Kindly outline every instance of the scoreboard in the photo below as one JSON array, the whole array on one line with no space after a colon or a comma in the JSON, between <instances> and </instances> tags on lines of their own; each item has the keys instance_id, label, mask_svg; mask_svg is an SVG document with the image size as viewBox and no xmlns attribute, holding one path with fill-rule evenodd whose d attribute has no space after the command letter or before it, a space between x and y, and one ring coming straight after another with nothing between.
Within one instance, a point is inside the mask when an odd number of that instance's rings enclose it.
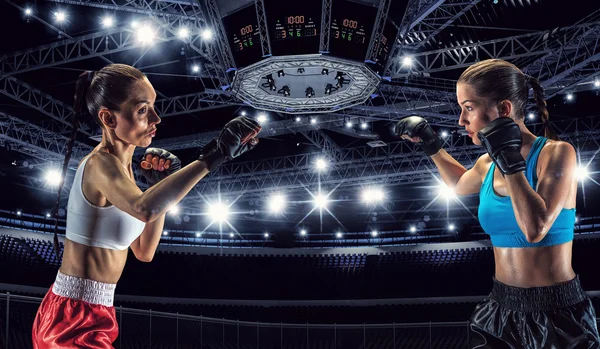
<instances>
[{"instance_id":1,"label":"scoreboard","mask_svg":"<svg viewBox=\"0 0 600 349\"><path fill-rule=\"evenodd\" d=\"M377 5L356 2L352 0L332 0L332 10L330 19L329 42L329 55L362 62L365 60L368 47L372 40L377 44L376 65L380 66L385 65L397 31L391 22L387 21L382 35L378 38L372 38L374 26L377 15ZM311 54L319 53L320 47L322 8L323 0L306 0L302 1L286 0L264 0L267 31L272 55L277 56ZM253 64L263 59L260 31L255 2L229 15L222 20L236 65L239 68Z\"/></svg>"},{"instance_id":2,"label":"scoreboard","mask_svg":"<svg viewBox=\"0 0 600 349\"><path fill-rule=\"evenodd\" d=\"M260 34L256 12L255 5L253 4L225 18L223 21L228 37L229 44L237 66L241 67L250 65L262 59L262 49L260 39Z\"/></svg>"},{"instance_id":3,"label":"scoreboard","mask_svg":"<svg viewBox=\"0 0 600 349\"><path fill-rule=\"evenodd\" d=\"M360 4L344 0L334 0L332 4L332 10L329 45L329 51L331 55L338 56L354 60L363 61L370 42L374 23L377 12L377 8L372 6Z\"/></svg>"},{"instance_id":4,"label":"scoreboard","mask_svg":"<svg viewBox=\"0 0 600 349\"><path fill-rule=\"evenodd\" d=\"M283 55L300 54L317 53L319 48L321 16L322 0L307 0L303 1L285 0L263 0L267 11L267 19L269 30L269 36L271 40L271 47L273 55Z\"/></svg>"},{"instance_id":5,"label":"scoreboard","mask_svg":"<svg viewBox=\"0 0 600 349\"><path fill-rule=\"evenodd\" d=\"M286 16L281 20L278 19L275 24L274 40L280 40L316 36L318 35L317 26L313 18L302 15L289 15L291 16Z\"/></svg>"}]
</instances>

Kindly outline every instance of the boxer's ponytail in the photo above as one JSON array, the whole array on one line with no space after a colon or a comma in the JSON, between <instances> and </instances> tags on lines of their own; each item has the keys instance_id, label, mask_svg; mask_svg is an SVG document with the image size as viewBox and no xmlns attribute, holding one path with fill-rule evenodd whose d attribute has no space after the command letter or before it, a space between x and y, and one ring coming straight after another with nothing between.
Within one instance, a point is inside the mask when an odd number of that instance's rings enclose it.
<instances>
[{"instance_id":1,"label":"boxer's ponytail","mask_svg":"<svg viewBox=\"0 0 600 349\"><path fill-rule=\"evenodd\" d=\"M55 222L53 243L55 253L59 262L61 258L59 242L57 234L58 230L58 213L60 206L61 193L63 188L66 175L76 137L77 132L84 113L88 113L86 105L86 93L93 80L94 75L94 71L87 71L81 74L80 74L76 82L76 88L74 98L74 111L71 122L72 126L70 137L68 141L59 184L58 189L57 200L53 212Z\"/></svg>"},{"instance_id":2,"label":"boxer's ponytail","mask_svg":"<svg viewBox=\"0 0 600 349\"><path fill-rule=\"evenodd\" d=\"M86 71L77 78L74 99L74 112L72 118L72 128L64 159L61 178L58 190L57 199L53 213L55 219L54 236L54 249L58 260L61 260L60 248L57 234L58 230L58 214L60 203L61 193L66 176L68 167L76 137L80 124L88 115L92 115L97 125L103 128L103 125L97 114L102 106L111 110L118 111L121 104L127 100L134 83L145 78L144 74L137 69L128 65L120 64L111 64L96 72L90 71Z\"/></svg>"},{"instance_id":3,"label":"boxer's ponytail","mask_svg":"<svg viewBox=\"0 0 600 349\"><path fill-rule=\"evenodd\" d=\"M533 92L533 97L536 102L538 109L542 122L542 130L544 134L544 137L555 140L559 140L559 139L549 122L549 113L547 107L547 103L544 96L544 92L543 88L537 79L533 77L529 77L529 84L531 85Z\"/></svg>"}]
</instances>

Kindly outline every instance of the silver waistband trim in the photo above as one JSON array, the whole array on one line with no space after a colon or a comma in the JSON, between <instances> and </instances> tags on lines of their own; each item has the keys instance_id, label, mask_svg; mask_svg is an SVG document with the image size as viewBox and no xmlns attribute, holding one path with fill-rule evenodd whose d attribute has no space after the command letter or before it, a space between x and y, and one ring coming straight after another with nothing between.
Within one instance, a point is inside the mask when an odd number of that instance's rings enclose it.
<instances>
[{"instance_id":1,"label":"silver waistband trim","mask_svg":"<svg viewBox=\"0 0 600 349\"><path fill-rule=\"evenodd\" d=\"M107 306L113 306L116 284L112 284L66 275L58 271L57 276L52 288L53 293L57 295L77 300L80 300L91 304L95 304Z\"/></svg>"}]
</instances>

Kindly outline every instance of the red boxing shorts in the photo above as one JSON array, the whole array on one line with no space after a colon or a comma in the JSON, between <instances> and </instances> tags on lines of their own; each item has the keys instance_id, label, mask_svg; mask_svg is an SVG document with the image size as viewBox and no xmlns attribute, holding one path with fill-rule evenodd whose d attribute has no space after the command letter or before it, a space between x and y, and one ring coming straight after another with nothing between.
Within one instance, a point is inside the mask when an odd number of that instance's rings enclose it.
<instances>
[{"instance_id":1,"label":"red boxing shorts","mask_svg":"<svg viewBox=\"0 0 600 349\"><path fill-rule=\"evenodd\" d=\"M112 344L118 336L118 326L115 310L113 306L114 292L116 285L65 275L59 271L55 282L45 296L38 310L32 330L33 349L77 348L113 348Z\"/></svg>"}]
</instances>

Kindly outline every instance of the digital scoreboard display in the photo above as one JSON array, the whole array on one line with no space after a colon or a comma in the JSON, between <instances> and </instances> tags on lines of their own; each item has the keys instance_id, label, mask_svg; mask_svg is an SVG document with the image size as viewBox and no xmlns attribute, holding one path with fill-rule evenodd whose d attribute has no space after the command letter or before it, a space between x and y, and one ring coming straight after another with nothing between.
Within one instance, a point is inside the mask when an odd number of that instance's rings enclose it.
<instances>
[{"instance_id":1,"label":"digital scoreboard display","mask_svg":"<svg viewBox=\"0 0 600 349\"><path fill-rule=\"evenodd\" d=\"M275 26L274 40L295 39L293 38L312 37L317 36L318 32L317 29L317 25L314 18L303 16L305 15L290 15L292 16L287 16L282 19L277 19Z\"/></svg>"},{"instance_id":2,"label":"digital scoreboard display","mask_svg":"<svg viewBox=\"0 0 600 349\"><path fill-rule=\"evenodd\" d=\"M329 51L331 55L354 60L364 61L371 37L374 24L377 13L377 8L372 6L355 3L347 0L334 0L332 4L332 13L329 44Z\"/></svg>"},{"instance_id":3,"label":"digital scoreboard display","mask_svg":"<svg viewBox=\"0 0 600 349\"><path fill-rule=\"evenodd\" d=\"M255 5L251 5L230 15L223 19L223 23L227 34L230 47L238 69L247 66L259 61L262 59L262 50L260 38L260 33L257 19Z\"/></svg>"},{"instance_id":4,"label":"digital scoreboard display","mask_svg":"<svg viewBox=\"0 0 600 349\"><path fill-rule=\"evenodd\" d=\"M391 53L396 36L398 31L395 27L391 22L387 21L384 28L383 32L380 38L376 38L375 41L380 43L377 46L377 51L375 65L375 72L380 75L384 74L383 70Z\"/></svg>"},{"instance_id":5,"label":"digital scoreboard display","mask_svg":"<svg viewBox=\"0 0 600 349\"><path fill-rule=\"evenodd\" d=\"M272 55L311 54L318 53L319 48L322 0L291 1L271 0L264 0L271 43Z\"/></svg>"}]
</instances>

